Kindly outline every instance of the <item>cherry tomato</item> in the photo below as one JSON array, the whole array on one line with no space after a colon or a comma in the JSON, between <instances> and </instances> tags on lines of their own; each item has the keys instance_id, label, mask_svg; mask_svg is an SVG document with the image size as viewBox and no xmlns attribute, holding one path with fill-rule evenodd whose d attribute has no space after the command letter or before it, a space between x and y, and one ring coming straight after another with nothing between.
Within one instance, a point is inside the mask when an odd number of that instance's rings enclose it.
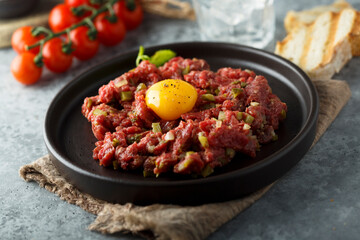
<instances>
[{"instance_id":1,"label":"cherry tomato","mask_svg":"<svg viewBox=\"0 0 360 240\"><path fill-rule=\"evenodd\" d=\"M136 28L142 23L143 19L143 10L141 4L137 1L135 1L135 9L133 10L129 10L126 5L126 1L117 1L113 6L115 13L118 17L124 21L127 30L132 30Z\"/></svg>"},{"instance_id":2,"label":"cherry tomato","mask_svg":"<svg viewBox=\"0 0 360 240\"><path fill-rule=\"evenodd\" d=\"M23 84L28 85L33 84L39 80L42 72L42 68L37 66L34 61L36 54L35 54L31 52L24 52L19 55L17 55L11 64L11 71L16 80Z\"/></svg>"},{"instance_id":3,"label":"cherry tomato","mask_svg":"<svg viewBox=\"0 0 360 240\"><path fill-rule=\"evenodd\" d=\"M100 7L100 5L98 4L91 4L90 0L65 0L65 4L69 6L70 7L77 7L85 4L96 8Z\"/></svg>"},{"instance_id":4,"label":"cherry tomato","mask_svg":"<svg viewBox=\"0 0 360 240\"><path fill-rule=\"evenodd\" d=\"M13 34L11 39L11 43L12 47L16 52L20 54L26 51L25 47L28 46L32 45L44 38L44 36L43 35L39 36L36 37L32 35L31 30L32 32L32 27L30 26L25 26L17 29ZM31 52L35 54L39 53L39 47L37 47L29 50L29 52Z\"/></svg>"},{"instance_id":5,"label":"cherry tomato","mask_svg":"<svg viewBox=\"0 0 360 240\"><path fill-rule=\"evenodd\" d=\"M55 32L59 32L63 30L80 21L80 18L77 17L71 12L70 7L64 4L58 4L50 12L48 20L50 28Z\"/></svg>"},{"instance_id":6,"label":"cherry tomato","mask_svg":"<svg viewBox=\"0 0 360 240\"><path fill-rule=\"evenodd\" d=\"M88 35L89 28L85 26L80 26L70 32L70 38L72 42L74 50L73 55L77 58L81 60L87 60L93 57L97 52L99 48L99 40L97 39L91 40Z\"/></svg>"},{"instance_id":7,"label":"cherry tomato","mask_svg":"<svg viewBox=\"0 0 360 240\"><path fill-rule=\"evenodd\" d=\"M61 39L59 38L53 38L44 44L43 51L43 61L46 67L50 70L57 73L65 72L68 68L69 69L72 63L73 55L71 54L64 53L62 50L63 43Z\"/></svg>"},{"instance_id":8,"label":"cherry tomato","mask_svg":"<svg viewBox=\"0 0 360 240\"><path fill-rule=\"evenodd\" d=\"M95 20L94 24L98 32L98 38L100 42L106 46L113 46L119 43L124 39L126 32L126 28L123 22L123 21L118 18L116 22L110 22L108 18L108 13L102 13L96 17Z\"/></svg>"},{"instance_id":9,"label":"cherry tomato","mask_svg":"<svg viewBox=\"0 0 360 240\"><path fill-rule=\"evenodd\" d=\"M65 0L64 3L70 7L78 7L78 6L86 4L86 5L90 5L90 4L89 0Z\"/></svg>"},{"instance_id":10,"label":"cherry tomato","mask_svg":"<svg viewBox=\"0 0 360 240\"><path fill-rule=\"evenodd\" d=\"M78 7L82 5L87 5L98 9L102 5L98 4L91 4L90 0L65 0L65 4L71 8ZM84 14L78 17L83 18L90 16L92 12L86 10Z\"/></svg>"}]
</instances>

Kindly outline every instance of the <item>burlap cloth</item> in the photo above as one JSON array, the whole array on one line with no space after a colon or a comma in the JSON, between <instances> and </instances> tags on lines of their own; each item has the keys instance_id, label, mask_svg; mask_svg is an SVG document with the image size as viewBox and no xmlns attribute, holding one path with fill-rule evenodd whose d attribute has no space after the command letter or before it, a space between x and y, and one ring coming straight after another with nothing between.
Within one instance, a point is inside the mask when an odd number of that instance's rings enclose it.
<instances>
[{"instance_id":1,"label":"burlap cloth","mask_svg":"<svg viewBox=\"0 0 360 240\"><path fill-rule=\"evenodd\" d=\"M20 27L27 25L34 26L46 26L48 22L48 16L50 11L56 4L65 2L62 0L40 0L38 4L27 14L23 16L11 19L12 18L4 19L0 19L0 48L8 47L11 46L11 37L13 32ZM186 19L195 20L195 14L189 2L182 2L178 0L140 0L144 10L149 13L156 14L164 17L173 18Z\"/></svg>"},{"instance_id":2,"label":"burlap cloth","mask_svg":"<svg viewBox=\"0 0 360 240\"><path fill-rule=\"evenodd\" d=\"M152 239L184 239L188 240L197 239L204 239L225 223L230 220L252 204L267 192L274 183L246 197L236 200L219 203L196 206L185 206L156 204L147 206L137 206L130 203L124 205L116 204L112 204L96 199L89 195L81 192L65 180L57 171L52 163L46 155L31 163L20 168L20 176L27 181L36 181L39 185L56 194L62 199L72 204L76 204L85 210L98 216L93 223L89 226L90 230L98 231L105 234L109 234L119 232L129 232L143 236ZM314 83L318 91L320 99L320 108L315 140L314 143L318 140L332 122L351 96L351 92L346 82L338 80L316 80Z\"/></svg>"}]
</instances>

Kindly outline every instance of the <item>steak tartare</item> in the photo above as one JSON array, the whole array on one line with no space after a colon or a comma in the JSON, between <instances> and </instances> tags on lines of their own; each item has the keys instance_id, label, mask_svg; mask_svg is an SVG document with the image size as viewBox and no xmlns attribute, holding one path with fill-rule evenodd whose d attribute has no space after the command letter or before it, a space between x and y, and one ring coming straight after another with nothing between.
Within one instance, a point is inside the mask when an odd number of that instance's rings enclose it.
<instances>
[{"instance_id":1,"label":"steak tartare","mask_svg":"<svg viewBox=\"0 0 360 240\"><path fill-rule=\"evenodd\" d=\"M181 57L174 57L159 68L145 59L135 68L123 74L100 88L98 95L86 98L82 106L82 113L91 122L92 130L97 140L93 153L93 158L98 160L100 165L127 170L142 169L145 177L168 172L179 174L186 174L208 176L216 169L229 163L238 152L254 157L262 144L277 140L278 135L274 132L279 126L279 122L286 118L287 106L273 93L265 77L256 75L253 71L226 67L213 72L206 61L201 59L185 59ZM165 79L181 80L192 85L196 92L191 97L195 97L194 104L189 111L180 114L178 118L171 120L166 120L150 108L146 101L147 93L150 87Z\"/></svg>"}]
</instances>

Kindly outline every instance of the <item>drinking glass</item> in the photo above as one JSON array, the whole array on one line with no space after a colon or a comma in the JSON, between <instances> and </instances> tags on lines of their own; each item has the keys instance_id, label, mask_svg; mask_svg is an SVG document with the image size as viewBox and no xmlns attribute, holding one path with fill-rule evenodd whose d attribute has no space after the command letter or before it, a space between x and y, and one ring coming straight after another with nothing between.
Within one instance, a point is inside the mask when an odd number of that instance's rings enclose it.
<instances>
[{"instance_id":1,"label":"drinking glass","mask_svg":"<svg viewBox=\"0 0 360 240\"><path fill-rule=\"evenodd\" d=\"M274 39L275 25L275 17L274 13L273 0L192 0L202 40L209 41L232 42L259 48L264 48Z\"/></svg>"}]
</instances>

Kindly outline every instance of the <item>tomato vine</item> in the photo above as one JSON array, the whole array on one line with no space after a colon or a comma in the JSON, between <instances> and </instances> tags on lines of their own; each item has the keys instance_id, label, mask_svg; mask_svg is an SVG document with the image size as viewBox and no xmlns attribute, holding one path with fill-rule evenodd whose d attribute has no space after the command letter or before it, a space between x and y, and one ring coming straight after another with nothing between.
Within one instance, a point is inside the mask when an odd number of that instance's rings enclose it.
<instances>
[{"instance_id":1,"label":"tomato vine","mask_svg":"<svg viewBox=\"0 0 360 240\"><path fill-rule=\"evenodd\" d=\"M12 48L19 53L16 61L22 60L23 64L12 64L11 70L15 79L24 84L34 84L40 77L42 71L33 67L27 69L25 63L36 66L41 69L45 65L49 70L57 73L66 71L71 65L73 57L83 60L88 60L97 53L100 43L106 46L113 46L119 43L123 40L127 30L133 29L140 25L143 19L143 11L140 3L136 0L65 0L64 4L59 4L52 9L49 15L49 24L50 28L39 26L35 27L25 26L20 28L15 31L12 37ZM23 57L24 53L32 53L31 55L27 54ZM33 63L29 62L32 56Z\"/></svg>"}]
</instances>

